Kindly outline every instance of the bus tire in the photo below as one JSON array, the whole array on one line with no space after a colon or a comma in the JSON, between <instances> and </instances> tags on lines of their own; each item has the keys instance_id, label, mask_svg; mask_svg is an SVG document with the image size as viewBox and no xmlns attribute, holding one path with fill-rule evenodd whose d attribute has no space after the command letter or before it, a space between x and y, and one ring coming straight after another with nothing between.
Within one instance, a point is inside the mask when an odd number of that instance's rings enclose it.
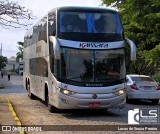
<instances>
[{"instance_id":1,"label":"bus tire","mask_svg":"<svg viewBox=\"0 0 160 134\"><path fill-rule=\"evenodd\" d=\"M47 84L45 84L45 101L49 111L52 113L55 112L57 112L57 110L54 106L50 104L49 99L49 93Z\"/></svg>"},{"instance_id":2,"label":"bus tire","mask_svg":"<svg viewBox=\"0 0 160 134\"><path fill-rule=\"evenodd\" d=\"M51 113L56 112L56 108L49 103L49 94L47 98L47 103L48 109Z\"/></svg>"},{"instance_id":3,"label":"bus tire","mask_svg":"<svg viewBox=\"0 0 160 134\"><path fill-rule=\"evenodd\" d=\"M151 100L153 105L154 103L155 105L159 103L159 99L153 99Z\"/></svg>"},{"instance_id":4,"label":"bus tire","mask_svg":"<svg viewBox=\"0 0 160 134\"><path fill-rule=\"evenodd\" d=\"M126 103L130 103L131 102L131 98L130 100L126 94Z\"/></svg>"},{"instance_id":5,"label":"bus tire","mask_svg":"<svg viewBox=\"0 0 160 134\"><path fill-rule=\"evenodd\" d=\"M34 99L34 95L31 93L30 88L30 83L28 83L27 86L27 90L28 96L30 99Z\"/></svg>"}]
</instances>

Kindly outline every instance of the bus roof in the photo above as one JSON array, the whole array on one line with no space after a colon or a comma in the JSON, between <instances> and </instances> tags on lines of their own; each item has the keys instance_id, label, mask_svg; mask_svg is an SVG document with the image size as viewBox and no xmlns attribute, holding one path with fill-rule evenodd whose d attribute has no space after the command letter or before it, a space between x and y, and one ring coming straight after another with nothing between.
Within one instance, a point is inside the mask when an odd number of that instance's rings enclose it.
<instances>
[{"instance_id":1,"label":"bus roof","mask_svg":"<svg viewBox=\"0 0 160 134\"><path fill-rule=\"evenodd\" d=\"M61 6L63 7L58 7L51 10L48 12L50 13L56 10L74 10L72 11L77 10L85 10L96 11L94 10L99 11L105 11L118 12L115 10L110 8L98 7L86 7L82 6L84 7L80 6Z\"/></svg>"}]
</instances>

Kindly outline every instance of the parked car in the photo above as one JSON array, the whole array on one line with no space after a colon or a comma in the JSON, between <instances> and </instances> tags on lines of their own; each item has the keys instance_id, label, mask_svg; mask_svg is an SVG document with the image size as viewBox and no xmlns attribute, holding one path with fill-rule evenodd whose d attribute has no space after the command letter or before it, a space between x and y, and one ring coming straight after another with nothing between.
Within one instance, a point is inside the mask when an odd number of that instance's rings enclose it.
<instances>
[{"instance_id":1,"label":"parked car","mask_svg":"<svg viewBox=\"0 0 160 134\"><path fill-rule=\"evenodd\" d=\"M159 103L160 95L160 87L159 87L157 82L149 76L143 75L132 75L130 74L126 76L127 82L127 90L126 95L127 101L131 100L132 99L140 99L151 100L153 104L157 104Z\"/></svg>"}]
</instances>

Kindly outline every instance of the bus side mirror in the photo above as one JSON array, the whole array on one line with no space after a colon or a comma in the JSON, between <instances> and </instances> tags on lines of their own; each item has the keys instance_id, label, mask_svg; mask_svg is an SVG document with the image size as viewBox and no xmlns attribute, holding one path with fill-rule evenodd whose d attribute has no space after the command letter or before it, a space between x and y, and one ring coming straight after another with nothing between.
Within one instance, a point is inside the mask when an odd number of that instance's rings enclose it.
<instances>
[{"instance_id":1,"label":"bus side mirror","mask_svg":"<svg viewBox=\"0 0 160 134\"><path fill-rule=\"evenodd\" d=\"M53 43L53 47L54 55L55 59L60 59L60 46L58 41L57 38L56 38L53 36L49 36L49 40Z\"/></svg>"},{"instance_id":2,"label":"bus side mirror","mask_svg":"<svg viewBox=\"0 0 160 134\"><path fill-rule=\"evenodd\" d=\"M136 60L136 46L133 41L129 40L131 39L126 38L127 43L130 45L131 50L130 54L131 52L130 59L131 57L131 61Z\"/></svg>"}]
</instances>

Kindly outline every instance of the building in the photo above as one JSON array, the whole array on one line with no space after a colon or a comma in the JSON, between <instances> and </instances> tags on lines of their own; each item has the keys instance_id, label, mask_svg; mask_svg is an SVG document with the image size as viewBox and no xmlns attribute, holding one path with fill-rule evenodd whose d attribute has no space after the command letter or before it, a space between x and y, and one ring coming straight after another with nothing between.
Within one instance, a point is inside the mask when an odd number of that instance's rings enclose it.
<instances>
[{"instance_id":1,"label":"building","mask_svg":"<svg viewBox=\"0 0 160 134\"><path fill-rule=\"evenodd\" d=\"M8 72L9 71L14 72L18 72L19 66L19 62L16 62L16 57L12 56L11 58L8 58L8 62L7 60L5 71Z\"/></svg>"}]
</instances>

